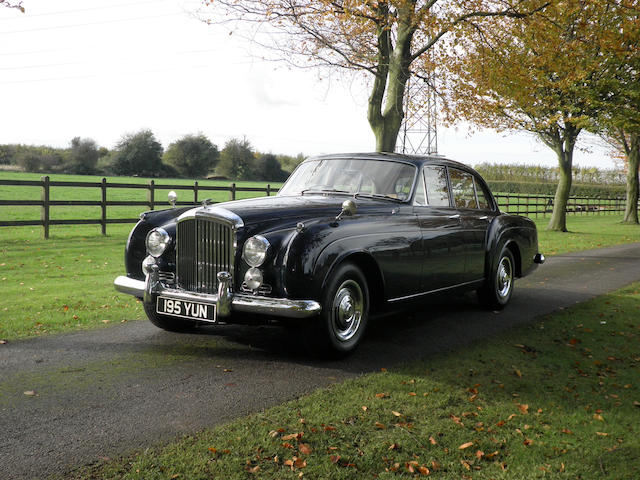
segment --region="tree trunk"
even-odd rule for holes
[[[580,130],[572,125],[565,125],[563,136],[555,135],[551,142],[547,137],[544,142],[553,147],[556,152],[559,164],[560,176],[554,200],[553,212],[547,230],[554,231],[567,232],[566,219],[566,210],[572,183],[572,162],[575,143]]]
[[[626,154],[628,164],[628,168],[626,190],[626,203],[623,221],[625,223],[639,224],[638,211],[639,189],[640,144],[640,134],[632,134],[630,140],[630,147]]]
[[[413,3],[409,2],[398,10],[398,28],[394,47],[391,32],[387,25],[379,24],[378,29],[378,66],[371,95],[368,104],[368,119],[376,140],[376,152],[391,152],[395,151],[397,139],[404,116],[403,104],[406,85],[410,75],[411,55],[411,42],[416,27],[413,21],[414,7]],[[389,15],[388,8],[384,2],[379,2],[380,14]]]

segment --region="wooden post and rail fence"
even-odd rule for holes
[[[229,200],[235,200],[238,192],[250,192],[269,195],[279,190],[268,185],[264,187],[240,187],[233,183],[228,186],[201,185],[196,181],[192,184],[157,184],[152,180],[145,184],[139,183],[108,182],[105,177],[99,182],[51,181],[48,176],[43,176],[40,181],[32,180],[12,180],[0,179],[0,186],[31,187],[41,187],[41,200],[10,200],[0,199],[0,207],[25,206],[40,206],[40,220],[3,220],[0,209],[0,227],[31,226],[42,226],[44,238],[49,238],[51,225],[84,225],[91,224],[100,225],[102,234],[106,236],[108,224],[136,223],[139,218],[109,218],[107,208],[115,206],[139,206],[143,210],[153,210],[158,206],[167,207],[166,195],[160,200],[156,200],[156,192],[160,191],[167,192],[171,190],[191,192],[189,196],[193,200],[175,202],[180,206],[197,205],[203,199],[206,192],[223,191],[229,192]],[[536,217],[552,213],[553,208],[553,195],[505,194],[496,194],[495,198],[503,212]],[[567,206],[567,212],[573,214],[592,215],[623,212],[625,207],[625,197],[583,197],[571,196]],[[70,207],[87,206],[100,207],[100,218],[84,219],[51,219],[51,209],[53,207],[63,206]],[[101,200],[52,200],[51,190],[57,187],[69,187],[87,189],[99,189]],[[121,201],[107,200],[108,189],[129,189],[146,190],[147,201]]]

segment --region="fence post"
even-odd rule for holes
[[[50,177],[48,176],[41,177],[42,183],[42,192],[41,197],[42,201],[41,216],[41,220],[43,228],[44,234],[44,238],[49,239],[50,218]]]
[[[103,177],[101,183],[101,232],[103,236],[106,236],[107,212],[107,203],[106,205],[107,197],[107,179]]]
[[[230,194],[230,198],[231,200],[235,200],[236,198],[236,183],[232,183],[231,186]]]
[[[148,202],[150,209],[150,210],[154,210],[154,202],[155,204],[154,198],[155,188],[155,184],[154,180],[150,180],[148,186],[149,190],[148,191]]]
[[[270,184],[267,184],[266,191],[267,196],[270,196],[271,191],[271,187]]]
[[[194,181],[194,204],[198,204],[198,181]]]

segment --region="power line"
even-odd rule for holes
[[[165,0],[147,0],[131,3],[125,3],[114,5],[107,5],[95,7],[86,8],[82,8],[71,10],[34,14],[27,12],[24,17],[20,17],[20,19],[27,19],[37,17],[52,16],[64,14],[71,14],[81,12],[100,10],[110,9],[140,5],[144,4],[157,3],[167,1]],[[0,18],[0,21],[15,21],[15,18]]]
[[[143,20],[183,15],[183,12],[176,12],[172,13],[129,18],[125,19],[120,19],[108,20],[78,24],[60,25],[61,26],[42,27],[30,29],[7,31],[0,31],[0,35],[26,33],[40,31],[58,30],[62,29],[109,24],[126,22],[139,20]]]

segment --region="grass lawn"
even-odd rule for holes
[[[73,479],[184,479],[413,478],[418,477],[476,479],[566,478],[571,479],[640,479],[640,381],[640,283],[572,308],[459,351],[420,362],[361,377],[220,427],[187,437],[161,448],[147,450],[75,473]]]

